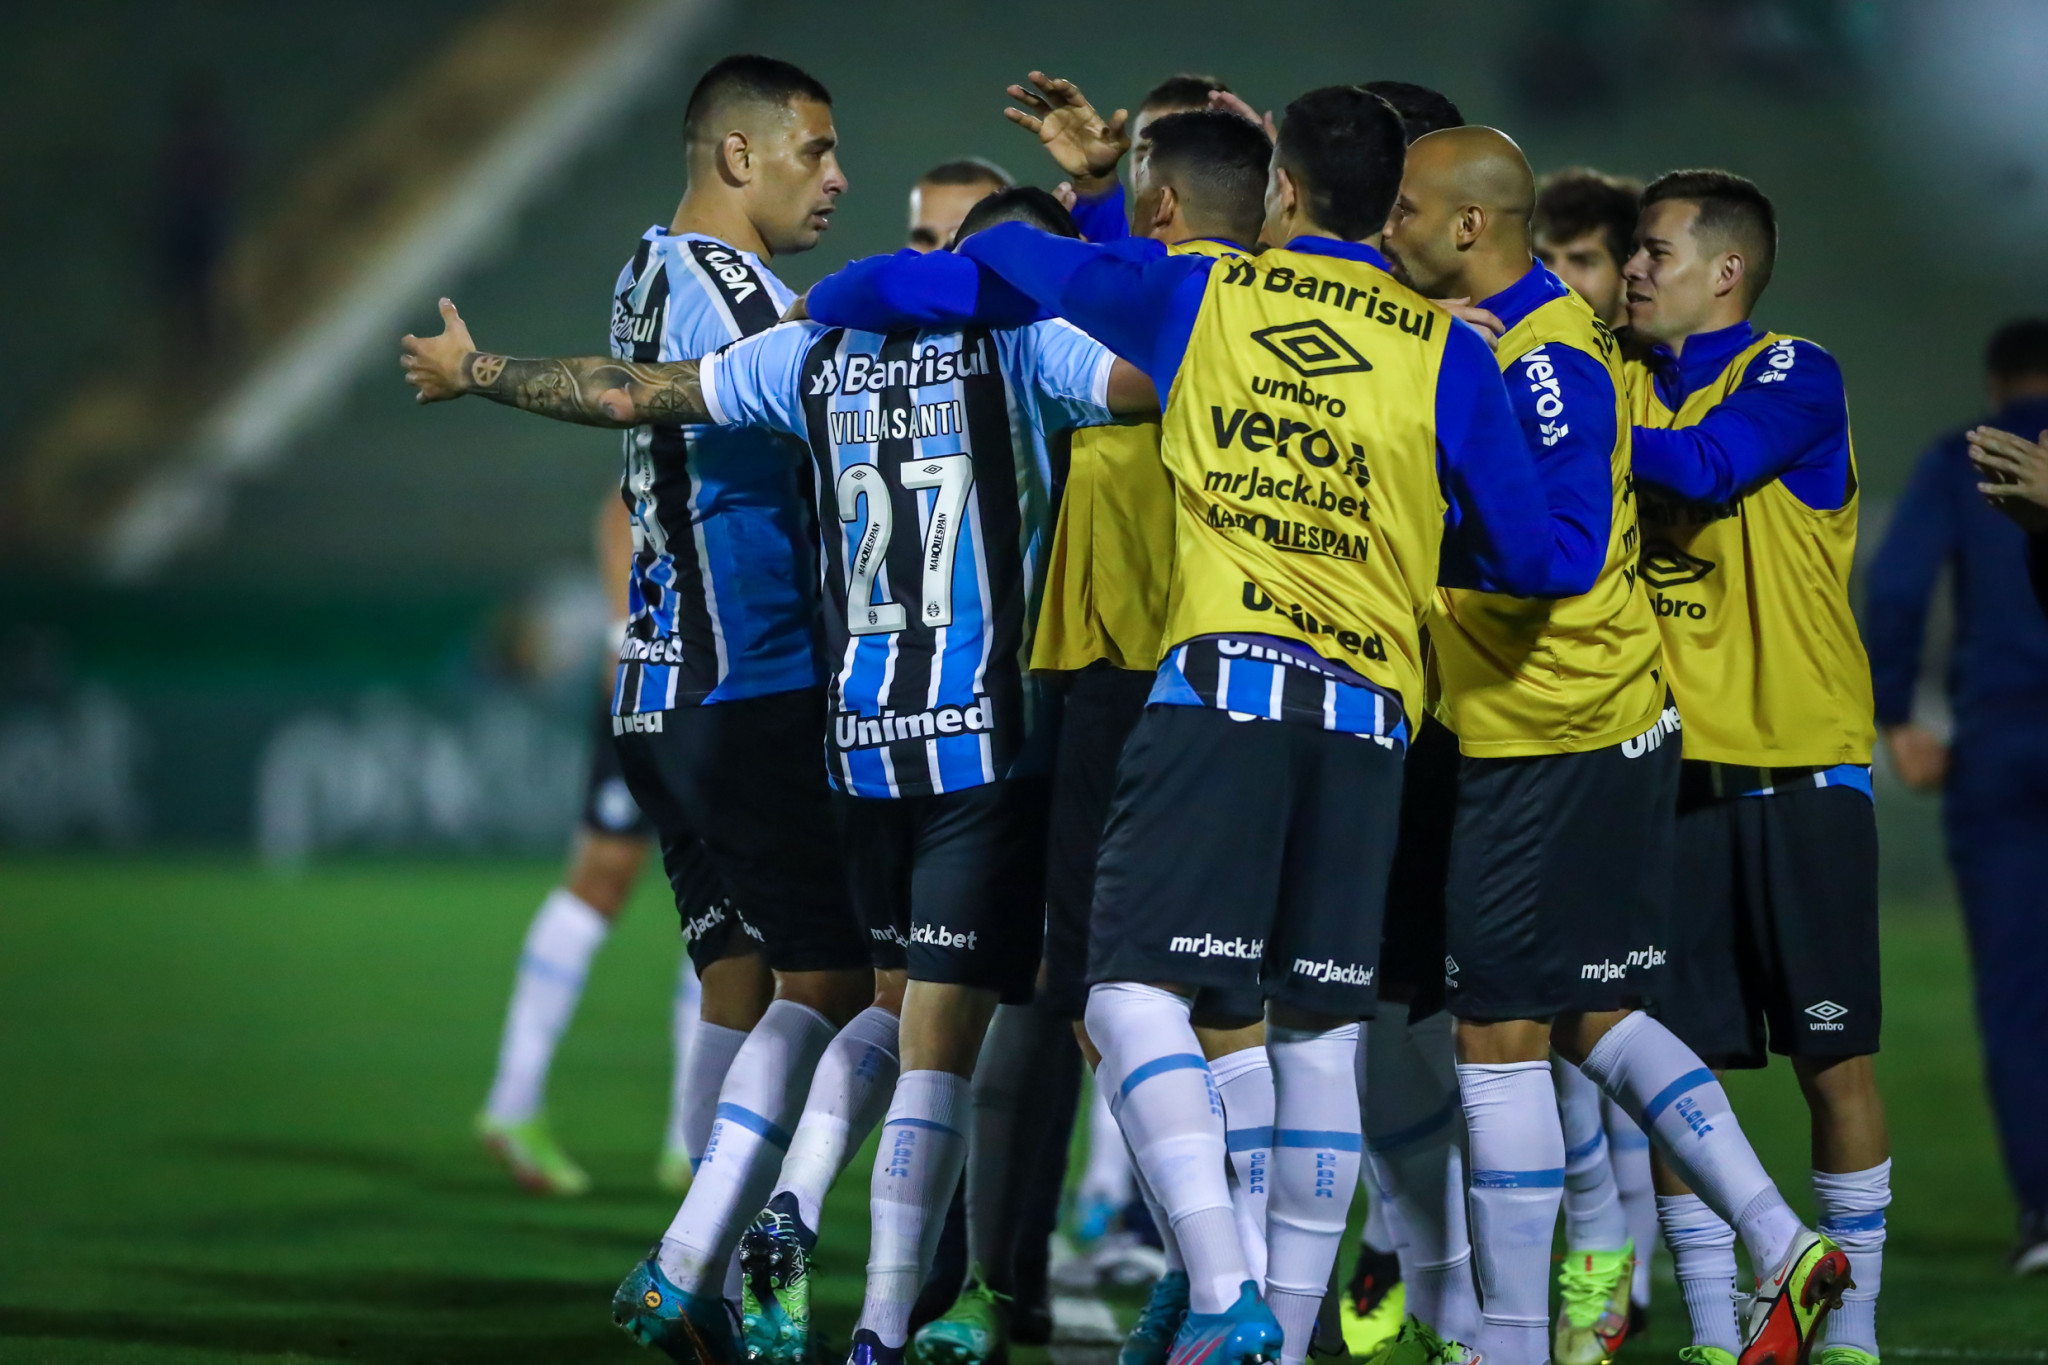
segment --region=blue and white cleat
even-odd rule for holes
[[[857,1329],[854,1334],[846,1365],[904,1365],[906,1347],[890,1347],[883,1344],[875,1333],[866,1329]]]
[[[613,1322],[641,1345],[653,1347],[681,1365],[742,1365],[743,1359],[732,1311],[722,1297],[684,1294],[663,1274],[656,1260],[657,1247],[620,1283],[612,1302]]]
[[[1166,1365],[1177,1335],[1189,1311],[1189,1281],[1185,1270],[1168,1270],[1157,1279],[1136,1323],[1118,1351],[1117,1365]]]
[[[1167,1365],[1261,1365],[1279,1358],[1284,1334],[1274,1315],[1261,1299],[1256,1283],[1247,1279],[1242,1286],[1238,1300],[1227,1310],[1217,1314],[1187,1313],[1175,1337]]]

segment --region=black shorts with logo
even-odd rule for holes
[[[1637,1007],[1653,1001],[1664,989],[1672,946],[1666,928],[1681,747],[1676,709],[1668,704],[1662,718],[1642,736],[1594,751],[1506,758],[1461,758],[1445,895],[1447,1006],[1456,1017],[1469,1020],[1550,1019],[1564,1013]]]
[[[853,898],[871,941],[876,967],[907,970],[911,980],[972,986],[996,991],[1004,1004],[1030,1003],[1043,939],[1048,782],[1044,777],[1013,777],[958,791],[897,798],[869,798],[834,792],[833,803],[848,861]]]
[[[634,797],[655,825],[681,912],[688,914],[679,869],[686,869],[690,844],[699,842],[745,931],[759,941],[770,966],[779,972],[866,968],[872,959],[845,882],[824,764],[825,701],[819,688],[613,718],[620,765]]]
[[[1443,1009],[1445,998],[1445,896],[1462,758],[1456,737],[1436,719],[1425,719],[1408,751],[1405,761],[1398,839],[1389,880],[1381,956],[1381,993],[1389,998],[1407,997],[1411,1022]]]
[[[1882,1010],[1878,932],[1877,840],[1872,799],[1854,786],[1815,786],[1812,770],[1774,771],[1770,795],[1735,795],[1755,784],[1727,778],[1758,771],[1688,761],[1681,786],[1675,863],[1673,979],[1660,994],[1658,1016],[1713,1067],[1741,1069],[1765,1066],[1768,1052],[1797,1057],[1851,1057],[1878,1052]]]
[[[580,818],[581,826],[592,833],[619,838],[651,838],[655,832],[651,823],[635,801],[622,772],[614,740],[609,702],[606,698],[600,704],[595,715]]]
[[[1402,745],[1289,721],[1237,720],[1223,710],[1181,705],[1150,705],[1125,748],[1098,865],[1090,947],[1089,981],[1135,981],[1237,990],[1261,989],[1265,998],[1322,1014],[1364,1019],[1374,1013],[1382,912],[1400,805]]]

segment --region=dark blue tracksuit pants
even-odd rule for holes
[[[2048,718],[2005,723],[1956,736],[1945,792],[1944,817],[1949,854],[1957,880],[1975,968],[1976,1001],[1988,1087],[2008,1170],[2023,1208],[2048,1212]]]

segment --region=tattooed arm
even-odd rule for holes
[[[702,397],[698,362],[642,363],[603,357],[520,359],[478,351],[453,302],[440,300],[445,332],[429,339],[408,335],[402,339],[401,366],[420,403],[441,402],[471,393],[553,419],[593,426],[626,427],[648,423],[677,424],[709,422]]]

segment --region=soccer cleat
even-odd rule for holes
[[[906,1353],[911,1365],[1004,1365],[1008,1358],[1007,1305],[1010,1298],[987,1287],[979,1264],[970,1267],[966,1286],[945,1313],[918,1329]]]
[[[1852,1287],[1849,1258],[1830,1238],[1807,1230],[1794,1243],[1770,1280],[1759,1279],[1738,1365],[1807,1365],[1820,1329],[1830,1311],[1839,1306],[1842,1292]]]
[[[1411,1315],[1402,1321],[1397,1332],[1364,1359],[1367,1365],[1480,1365],[1482,1358],[1479,1352],[1456,1341],[1441,1337],[1427,1324]]]
[[[693,1167],[687,1151],[680,1147],[666,1147],[658,1161],[656,1175],[657,1184],[664,1192],[677,1195],[685,1193],[692,1179]]]
[[[1343,1342],[1352,1355],[1363,1357],[1372,1355],[1402,1332],[1405,1315],[1405,1287],[1401,1281],[1398,1256],[1361,1244],[1354,1272],[1341,1297],[1340,1312]]]
[[[2029,1210],[2022,1213],[2015,1247],[2010,1256],[2010,1262],[2014,1275],[2023,1277],[2048,1271],[2048,1213]]]
[[[794,1194],[786,1191],[776,1195],[743,1233],[738,1254],[741,1268],[743,1337],[746,1359],[754,1365],[807,1365],[809,1329],[809,1265],[818,1235],[803,1223]]]
[[[680,1365],[740,1365],[741,1351],[729,1305],[717,1295],[696,1296],[683,1293],[662,1272],[656,1260],[657,1246],[619,1285],[612,1302],[613,1322],[640,1344],[658,1349]]]
[[[1187,1312],[1175,1337],[1166,1365],[1257,1365],[1277,1359],[1283,1343],[1283,1332],[1269,1308],[1262,1301],[1256,1283],[1246,1279],[1235,1302],[1226,1311],[1210,1314]]]
[[[847,1365],[904,1365],[905,1348],[885,1346],[874,1332],[864,1329],[855,1331],[847,1360]]]
[[[1157,1279],[1135,1325],[1119,1349],[1116,1365],[1165,1365],[1180,1327],[1189,1310],[1189,1281],[1185,1270],[1168,1270]]]
[[[1632,1242],[1617,1251],[1567,1252],[1559,1269],[1560,1305],[1554,1328],[1552,1358],[1556,1365],[1604,1365],[1614,1357],[1628,1333],[1634,1258]]]
[[[1736,1365],[1736,1357],[1722,1348],[1705,1345],[1689,1345],[1680,1349],[1678,1356],[1681,1365]]]
[[[587,1174],[563,1151],[551,1133],[543,1114],[518,1122],[499,1120],[486,1113],[477,1116],[475,1131],[488,1150],[503,1162],[520,1185],[534,1192],[562,1196],[580,1196],[588,1191],[591,1183]]]
[[[1821,1349],[1814,1357],[1814,1365],[1880,1365],[1878,1357],[1856,1348],[1845,1346],[1832,1346]]]

